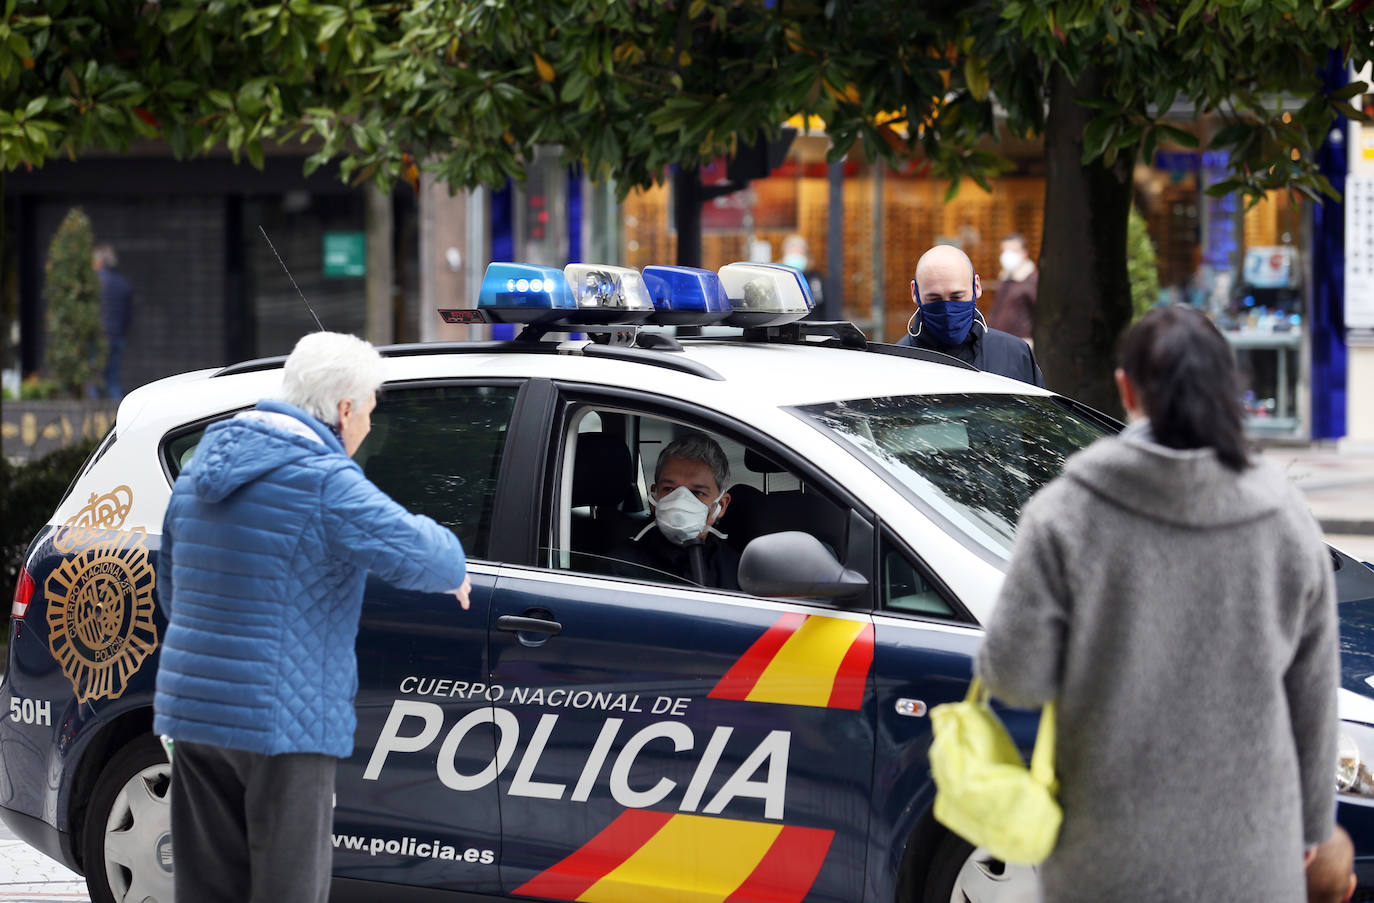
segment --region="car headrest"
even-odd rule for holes
[[[772,474],[785,472],[785,468],[774,463],[770,460],[752,449],[745,449],[744,462],[745,468],[751,472]]]
[[[632,482],[632,457],[626,444],[618,437],[603,433],[581,433],[577,438],[572,493],[572,506],[618,506],[628,498]]]

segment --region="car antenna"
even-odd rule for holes
[[[293,286],[297,291],[306,307],[315,321],[321,332],[326,331],[316,314],[301,290],[267,234],[264,227],[260,224],[259,229],[270,248]]]

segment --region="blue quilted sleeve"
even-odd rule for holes
[[[428,517],[409,513],[367,479],[356,466],[348,465],[333,471],[324,481],[322,502],[325,533],[333,553],[404,589],[426,592],[444,592],[458,588],[466,577],[465,556],[460,543],[452,532]]]

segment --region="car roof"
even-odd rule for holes
[[[1049,395],[1044,389],[973,369],[940,355],[925,354],[926,359],[813,343],[746,342],[728,336],[672,341],[669,349],[607,346],[586,341],[432,343],[382,347],[384,382],[455,378],[543,378],[638,390],[689,400],[745,416],[750,409],[786,407],[892,395],[979,393]],[[181,423],[250,404],[279,390],[283,357],[181,374],[151,383],[131,392],[120,406],[116,429],[122,433],[133,426],[155,426],[162,421]]]

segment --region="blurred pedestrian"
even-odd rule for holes
[[[1162,900],[1295,901],[1305,896],[1304,852],[1327,840],[1333,830],[1338,661],[1334,584],[1329,554],[1306,503],[1278,468],[1247,453],[1237,373],[1230,346],[1206,317],[1193,309],[1152,309],[1125,337],[1116,381],[1131,424],[1118,436],[1101,440],[1069,460],[1063,473],[1024,507],[1010,564],[976,667],[992,693],[1014,705],[1035,706],[1057,699],[1057,772],[1064,818],[1056,849],[1039,870],[1045,901]]]
[[[989,318],[990,326],[1032,343],[1033,326],[1038,286],[1038,272],[1034,261],[1030,257],[1024,236],[1014,233],[1002,239],[999,260],[1001,270],[999,291]]]
[[[103,375],[102,397],[116,400],[122,397],[120,369],[133,314],[134,294],[131,282],[117,269],[118,259],[116,251],[110,244],[100,243],[93,250],[93,267],[97,272],[100,284],[101,310],[101,322],[107,344],[107,357]]]
[[[790,234],[783,241],[781,263],[802,272],[813,297],[814,305],[812,318],[819,318],[824,312],[824,276],[815,266],[810,256],[809,243],[801,234]]]
[[[795,233],[782,240],[782,265],[800,270],[807,282],[807,286],[811,291],[811,300],[816,303],[807,319],[818,320],[831,315],[826,312],[826,279],[811,259],[811,246],[804,237]]]
[[[381,358],[368,343],[349,335],[319,332],[302,337],[284,365],[281,400],[263,400],[253,409],[209,427],[189,464],[178,477],[165,516],[156,580],[159,602],[169,619],[157,677],[154,731],[173,738],[171,810],[177,900],[207,902],[326,901],[330,889],[332,804],[337,760],[353,753],[357,675],[355,645],[366,579],[369,572],[404,589],[453,593],[464,610],[469,607],[464,554],[455,535],[429,518],[408,513],[369,481],[351,458],[369,431],[381,374]]]
[[[917,307],[908,324],[908,332],[896,344],[937,351],[957,358],[979,369],[1044,387],[1044,380],[1028,344],[1019,338],[989,327],[977,310],[976,301],[981,295],[981,282],[969,257],[960,249],[951,245],[937,245],[923,254],[917,264],[911,285],[912,301]]]

